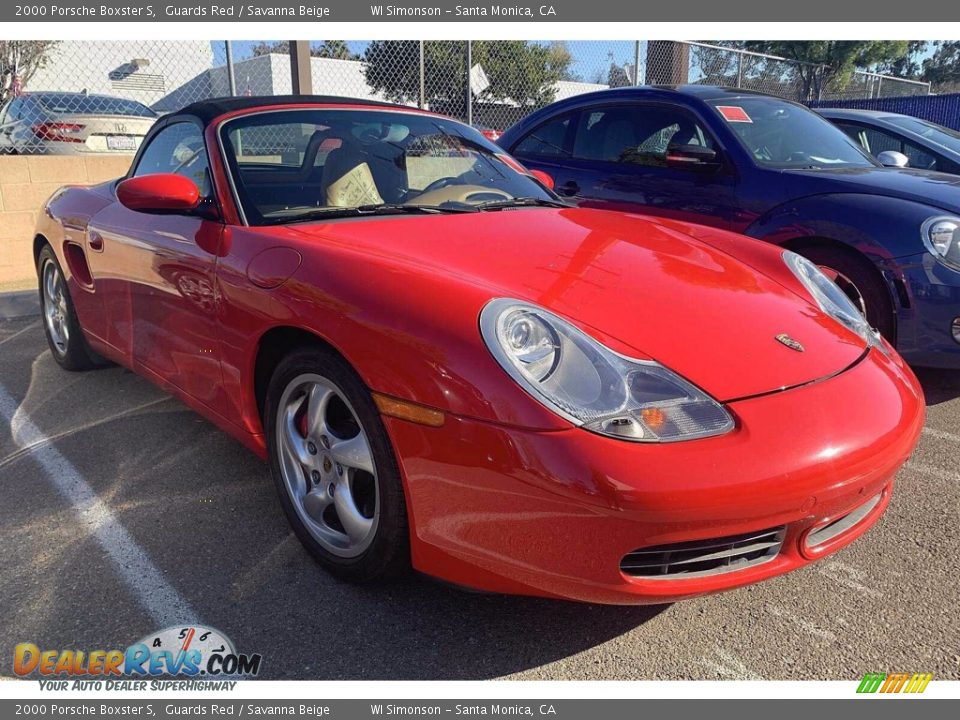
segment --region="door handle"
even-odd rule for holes
[[[104,248],[104,242],[102,236],[98,233],[94,232],[90,232],[88,240],[88,245],[91,250],[97,252],[102,252]]]
[[[557,193],[564,196],[573,196],[579,193],[580,187],[575,181],[569,180],[555,189]]]

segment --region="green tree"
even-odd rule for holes
[[[311,55],[317,57],[345,60],[360,60],[360,54],[351,52],[346,42],[342,40],[324,40],[318,48],[311,48]]]
[[[921,79],[932,83],[934,89],[940,92],[956,92],[960,85],[960,41],[941,41],[936,43],[936,48],[933,54],[923,62]]]
[[[905,79],[919,79],[923,69],[923,64],[920,58],[929,48],[931,43],[927,41],[908,41],[907,52],[891,61],[879,64],[876,68],[877,72]]]
[[[578,82],[583,80],[582,76],[575,72],[572,68],[573,59],[572,54],[565,41],[554,41],[549,46],[548,55],[549,59],[548,61],[551,68],[555,68],[561,75],[560,80]]]
[[[798,81],[800,100],[820,99],[827,89],[840,90],[846,87],[856,69],[874,67],[896,62],[908,54],[909,41],[832,41],[749,41],[744,44],[748,50],[780,56],[798,62],[791,70]]]
[[[475,100],[491,102],[510,101],[531,109],[549,104],[555,97],[555,84],[569,72],[570,54],[559,52],[552,46],[522,41],[477,41],[472,43],[472,62],[481,67],[490,83],[488,87],[475,95]],[[402,103],[417,103],[420,96],[419,41],[374,41],[369,44],[364,55],[366,80],[371,87],[392,101]],[[429,41],[424,43],[425,99],[428,104],[447,113],[464,116],[466,108],[466,42]]]
[[[4,103],[10,96],[14,89],[15,81],[19,82],[20,91],[27,89],[30,80],[38,70],[46,64],[50,52],[58,41],[40,41],[0,40],[0,104]]]

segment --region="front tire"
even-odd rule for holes
[[[40,251],[37,264],[41,310],[46,338],[52,354],[57,363],[66,370],[75,371],[89,370],[107,364],[102,358],[89,348],[76,313],[62,269],[50,245],[45,245]]]
[[[356,582],[371,582],[402,574],[409,566],[409,539],[405,500],[399,471],[386,431],[368,390],[350,366],[334,352],[319,347],[298,350],[281,360],[270,381],[265,402],[265,428],[271,471],[283,508],[296,535],[314,558],[336,577]]]

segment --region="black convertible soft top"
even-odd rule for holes
[[[196,102],[186,106],[171,115],[192,115],[198,118],[206,125],[219,116],[229,112],[266,107],[281,104],[336,104],[365,105],[392,108],[412,109],[410,107],[381,101],[335,96],[311,95],[274,95],[272,96],[248,96],[215,98]]]

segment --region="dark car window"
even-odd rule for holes
[[[877,128],[864,126],[854,123],[837,123],[839,127],[862,147],[876,157],[880,152],[891,151],[903,153],[909,159],[909,167],[923,169],[947,171],[949,166],[942,159],[923,148],[905,139],[898,134]]]
[[[906,140],[903,144],[902,152],[909,158],[909,166],[915,168],[934,170],[941,170],[941,165],[938,161],[938,157],[932,154],[925,149]]]
[[[180,122],[166,126],[153,137],[141,156],[133,175],[138,176],[161,173],[175,173],[190,178],[197,186],[202,197],[209,197],[212,191],[203,135],[199,127],[191,122]]]
[[[742,97],[729,100],[718,100],[711,103],[721,120],[725,122],[758,164],[775,168],[871,167],[878,164],[841,130],[819,115],[799,105],[769,97]]]
[[[862,135],[863,130],[862,126],[841,121],[832,120],[832,122],[857,144],[866,149],[865,141]]]
[[[573,116],[569,114],[551,120],[534,129],[514,146],[513,151],[517,156],[569,157],[572,153],[569,129]]]
[[[108,115],[156,118],[157,114],[147,106],[139,102],[122,98],[96,95],[85,95],[77,93],[38,93],[33,96],[43,109],[52,114]]]
[[[596,108],[582,112],[577,126],[572,156],[582,159],[653,166],[666,166],[667,147],[671,144],[683,144],[713,147],[713,140],[691,116],[681,109],[664,106],[632,105]]]
[[[900,137],[875,128],[863,128],[863,136],[866,143],[866,150],[875,156],[884,151],[891,151],[902,152],[902,143]]]

